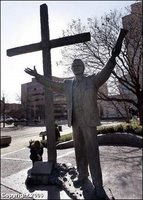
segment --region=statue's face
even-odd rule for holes
[[[82,61],[80,60],[75,60],[72,65],[72,70],[75,75],[82,75],[84,72],[84,65]]]

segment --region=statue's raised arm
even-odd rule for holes
[[[123,40],[128,32],[129,31],[125,29],[121,29],[121,30],[116,43],[113,49],[112,50],[112,57],[116,57],[120,54]]]
[[[128,31],[129,30],[121,29],[116,43],[112,50],[112,54],[104,68],[96,75],[95,84],[97,88],[98,88],[106,82],[110,76],[116,64],[116,59],[115,59],[118,55],[119,57],[119,55],[121,51],[123,41]]]
[[[50,90],[58,92],[64,92],[65,88],[64,87],[64,82],[57,82],[49,79],[44,76],[43,76],[38,73],[37,72],[35,65],[33,70],[30,68],[25,68],[25,69],[24,71],[28,74],[35,77],[37,81],[38,82],[43,85]]]

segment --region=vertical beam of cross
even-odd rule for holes
[[[55,164],[56,160],[56,145],[55,134],[54,117],[53,98],[53,93],[50,91],[45,87],[45,109],[46,123],[47,141],[48,149],[47,147],[48,153],[47,151],[48,157],[48,161],[53,161]],[[49,44],[50,39],[49,30],[48,11],[46,4],[44,4],[40,6],[40,11],[41,29],[42,48],[43,49],[42,53],[43,59],[43,66],[44,76],[49,79],[51,79],[51,73],[52,75],[51,68],[51,61],[50,46],[50,42]]]

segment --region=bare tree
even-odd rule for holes
[[[123,102],[127,111],[128,104],[132,105],[136,109],[138,110],[141,125],[143,122],[143,97],[142,76],[141,70],[142,68],[142,51],[141,53],[142,45],[142,32],[140,27],[142,27],[142,17],[141,13],[133,13],[137,16],[132,18],[132,22],[126,27],[129,31],[125,40],[124,41],[121,52],[117,59],[117,63],[116,67],[112,73],[112,75],[108,82],[108,86],[110,87],[110,94],[120,94],[120,98],[119,95],[106,95],[100,92],[98,96],[100,99],[117,102]],[[68,65],[73,59],[77,57],[81,58],[84,62],[86,66],[86,71],[88,74],[97,72],[103,68],[111,55],[112,51],[117,39],[120,29],[122,26],[122,19],[124,15],[120,11],[114,10],[103,16],[99,22],[96,18],[87,18],[87,24],[83,25],[80,19],[72,21],[68,26],[66,31],[63,31],[63,35],[69,35],[90,31],[91,35],[91,41],[83,44],[78,44],[70,47],[70,49],[66,47],[64,49],[62,52],[64,63],[62,61],[60,64]],[[130,14],[131,11],[127,10],[125,15]],[[133,39],[131,41],[129,36]]]

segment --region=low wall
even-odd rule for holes
[[[104,145],[121,146],[126,146],[137,147],[142,148],[143,146],[143,141],[141,137],[128,133],[108,133],[110,134],[99,135],[97,136],[99,145]],[[73,140],[71,140],[69,141],[57,144],[57,149],[63,149],[70,148],[74,147],[74,143]]]
[[[12,140],[11,136],[0,136],[0,147],[9,146],[9,144],[10,144]]]

